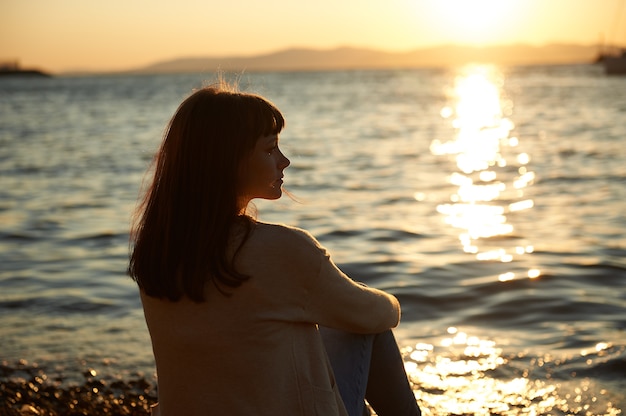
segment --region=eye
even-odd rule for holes
[[[267,153],[270,155],[274,153],[278,148],[278,144],[275,144],[267,150]]]

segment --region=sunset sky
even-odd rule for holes
[[[36,67],[51,71],[82,70],[120,70],[133,68],[172,58],[206,56],[251,55],[293,47],[329,48],[340,46],[366,47],[395,51],[402,51],[451,43],[478,45],[521,43],[540,45],[553,42],[566,43],[598,44],[601,40],[626,45],[626,0],[280,0],[106,0],[0,0],[0,61],[17,60],[25,67]]]

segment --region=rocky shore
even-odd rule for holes
[[[68,382],[63,374],[63,369],[58,368],[52,369],[44,368],[38,364],[21,360],[15,363],[1,362],[0,367],[0,416],[27,415],[31,416],[118,415],[150,415],[150,406],[156,402],[156,383],[139,376],[124,380],[116,377],[100,376],[94,368],[85,367],[82,371],[83,382]]]

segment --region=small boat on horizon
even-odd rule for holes
[[[603,65],[607,75],[622,75],[626,74],[626,47],[618,45],[616,35],[620,26],[619,23],[624,11],[626,8],[626,0],[622,0],[616,4],[617,9],[613,15],[614,20],[612,26],[610,39],[607,46],[603,46],[605,42],[600,42],[601,48],[596,62]]]
[[[603,56],[600,61],[604,66],[606,74],[611,75],[626,75],[626,50],[622,49],[619,54],[609,55]]]

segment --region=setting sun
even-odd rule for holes
[[[34,66],[53,71],[110,71],[134,69],[165,60],[192,57],[223,57],[267,54],[291,48],[332,49],[342,47],[364,48],[403,53],[451,45],[489,48],[493,46],[522,45],[572,44],[589,46],[601,39],[610,44],[626,44],[626,33],[615,24],[621,0],[609,0],[601,7],[594,1],[549,0],[402,0],[367,2],[356,0],[301,2],[282,0],[223,2],[144,0],[128,2],[117,1],[96,3],[77,0],[57,0],[53,2],[37,2],[37,8],[29,2],[15,0],[1,0],[0,8],[0,61],[18,62],[23,66]],[[449,65],[452,54],[434,57],[436,65]],[[271,25],[261,17],[271,11]],[[550,59],[561,61],[557,54],[549,53]],[[579,54],[576,61],[592,59]],[[515,54],[515,64],[520,63],[520,57]]]
[[[440,24],[445,26],[449,36],[458,39],[462,39],[464,43],[477,44],[483,44],[491,42],[500,37],[505,37],[507,29],[515,25],[515,20],[524,9],[519,0],[442,0],[431,4]]]

